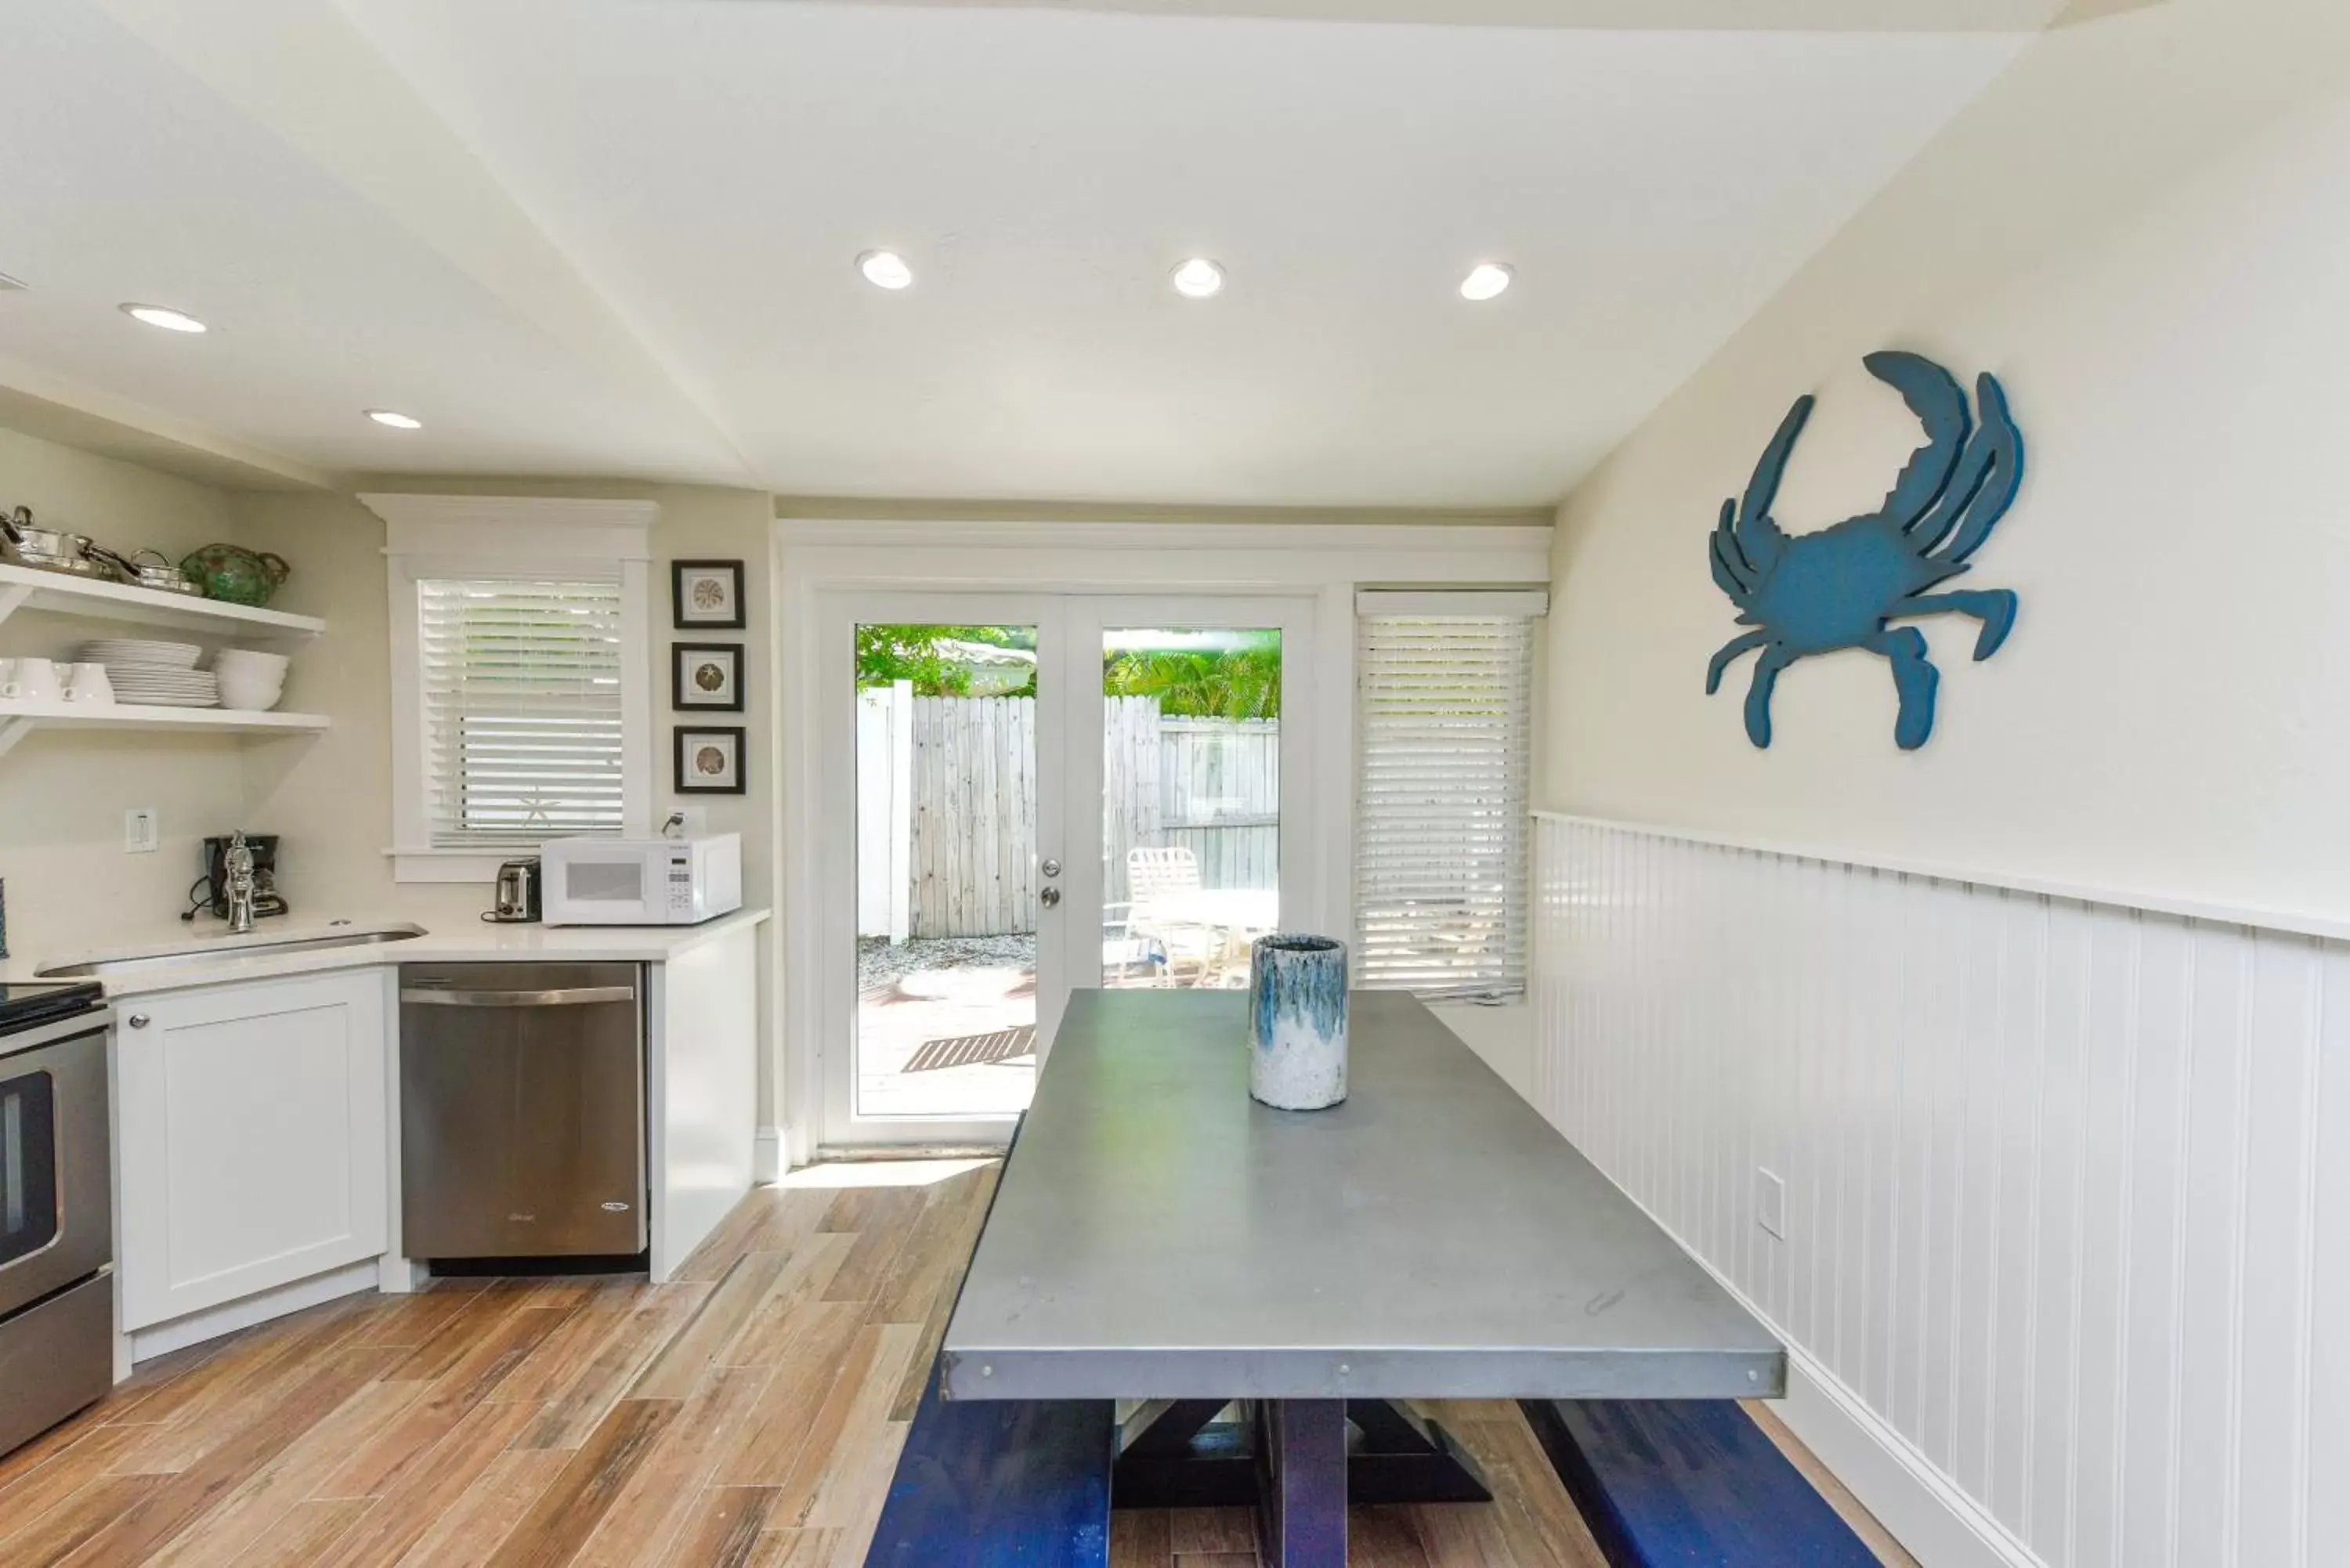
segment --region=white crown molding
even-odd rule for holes
[[[1508,524],[1131,522],[1043,520],[1028,522],[785,517],[778,520],[779,536],[786,546],[921,547],[959,546],[1018,549],[1280,551],[1308,550],[1437,550],[1465,553],[1548,551],[1554,530],[1549,524]]]
[[[657,502],[639,500],[371,493],[356,498],[387,522],[386,554],[396,556],[552,556],[631,560],[650,560],[650,532],[660,511]]]
[[[1347,591],[1365,587],[1548,587],[1553,528],[1548,524],[1481,524],[1033,521],[1033,523],[786,518],[776,523],[785,591],[851,587],[1179,593]]]

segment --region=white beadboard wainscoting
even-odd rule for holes
[[[1779,1331],[1795,1352],[1789,1419],[1929,1567],[2040,1563],[2054,1568],[2320,1568],[2350,1563],[2350,943],[1548,815],[1537,828],[1535,1105]],[[1758,1222],[1759,1171],[1784,1181],[1783,1241]]]

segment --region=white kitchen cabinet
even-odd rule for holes
[[[380,1256],[387,1250],[387,971],[369,969],[132,996],[118,1005],[119,1277],[123,1329],[136,1331]]]

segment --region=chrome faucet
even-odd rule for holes
[[[227,929],[234,934],[250,933],[255,928],[256,881],[253,853],[244,835],[240,830],[234,833],[224,857],[225,881],[229,907]]]

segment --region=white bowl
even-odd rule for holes
[[[247,671],[281,679],[291,663],[288,656],[262,651],[238,649],[224,649],[213,657],[213,670],[224,676],[234,671]]]
[[[222,681],[219,690],[219,701],[223,707],[237,711],[260,711],[274,709],[282,697],[282,682],[265,680],[247,683],[232,675]]]

